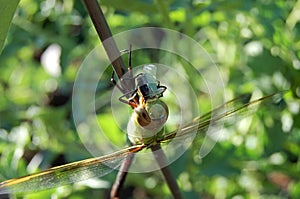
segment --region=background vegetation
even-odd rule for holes
[[[200,137],[186,154],[171,165],[173,172],[177,178],[185,198],[300,198],[300,118],[299,114],[300,78],[300,0],[290,0],[225,1],[217,0],[205,1],[156,0],[128,1],[116,0],[112,1],[104,0],[100,1],[109,25],[114,34],[134,28],[152,26],[174,29],[190,36],[202,44],[216,61],[226,83],[226,93],[233,97],[245,92],[256,92],[267,94],[284,90],[291,90],[286,96],[284,105],[280,108],[269,106],[261,107],[262,111],[255,115],[248,121],[246,131],[240,128],[242,124],[230,126],[226,131],[228,136],[218,143],[210,154],[200,161],[196,156],[200,147],[202,138]],[[72,118],[71,102],[72,86],[78,69],[83,59],[99,42],[96,32],[81,1],[24,0],[19,3],[10,27],[0,59],[0,181],[8,179],[77,160],[90,157],[78,138]],[[93,183],[77,184],[26,195],[10,196],[14,198],[86,198],[105,197],[115,176],[114,172]],[[129,174],[123,198],[170,198],[169,190],[163,182],[159,172],[140,174]],[[41,64],[42,56],[53,43],[61,48],[60,67],[51,72]],[[97,90],[102,94],[112,87],[110,81],[111,70],[109,70]],[[1,27],[10,22],[8,18],[0,18]],[[188,76],[190,82],[196,82],[198,76]],[[11,0],[0,6],[11,5]],[[5,39],[5,33],[1,33],[1,39]],[[150,58],[144,57],[137,59],[146,60]]]

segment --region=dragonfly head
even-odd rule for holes
[[[135,82],[139,96],[142,96],[146,102],[155,100],[163,96],[163,94],[167,87],[159,85],[159,81],[158,83],[151,75],[142,73],[136,76]]]

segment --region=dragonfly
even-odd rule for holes
[[[113,77],[112,81],[124,94],[118,99],[122,102],[129,105],[133,110],[132,116],[129,120],[127,128],[128,132],[128,137],[132,145],[116,152],[99,157],[91,158],[51,168],[50,169],[22,177],[11,179],[0,183],[0,194],[34,192],[61,186],[68,184],[86,180],[91,178],[104,176],[120,166],[126,158],[143,150],[147,150],[154,146],[166,144],[166,145],[174,139],[184,139],[192,133],[197,132],[198,134],[203,133],[208,126],[212,124],[217,124],[222,122],[227,119],[237,115],[246,115],[251,114],[260,103],[270,101],[274,98],[278,98],[279,93],[271,94],[249,102],[251,94],[244,94],[225,103],[203,115],[196,118],[179,129],[167,133],[162,130],[167,120],[169,114],[168,107],[161,99],[167,87],[159,84],[161,83],[155,79],[155,72],[156,66],[150,64],[145,66],[143,72],[133,77],[131,65],[129,62],[129,81],[134,83],[132,89],[128,91],[116,83]],[[129,54],[129,61],[131,62],[131,47]],[[225,111],[220,111],[224,109],[225,107]]]
[[[126,159],[132,155],[156,146],[162,144],[166,145],[176,138],[184,140],[188,136],[196,131],[199,134],[203,133],[209,125],[221,123],[228,118],[231,118],[237,115],[246,115],[251,114],[260,103],[270,101],[278,95],[278,93],[271,94],[252,101],[247,100],[252,96],[248,94],[240,96],[225,103],[207,113],[195,118],[190,122],[179,129],[166,133],[162,131],[164,126],[167,121],[169,113],[168,106],[161,99],[167,87],[160,84],[155,78],[155,67],[148,64],[143,73],[133,76],[130,62],[129,67],[129,78],[123,80],[130,82],[125,87],[116,83],[113,77],[112,82],[119,88],[123,94],[118,100],[128,105],[134,110],[128,122],[128,137],[132,145],[116,152],[99,157],[91,158],[51,168],[41,172],[0,182],[0,194],[33,192],[60,186],[85,180],[91,178],[104,176],[120,166]],[[101,28],[98,28],[100,33],[105,27],[102,24]],[[94,8],[98,6],[86,6],[89,8]],[[93,1],[84,1],[90,3]],[[94,20],[98,17],[92,17]]]
[[[152,64],[145,65],[142,72],[133,77],[131,62],[131,56],[132,48],[130,44],[128,63],[128,77],[126,77],[127,74],[124,75],[129,81],[131,85],[134,85],[129,92],[120,85],[117,84],[113,77],[114,73],[113,74],[111,80],[114,85],[124,94],[118,99],[122,102],[131,106],[134,111],[129,120],[127,127],[127,135],[132,145],[141,144],[143,143],[147,145],[155,140],[154,136],[158,136],[158,132],[162,132],[162,128],[167,120],[169,113],[168,106],[159,98],[163,97],[163,93],[166,91],[167,87],[160,84],[160,82],[156,80],[156,66]]]

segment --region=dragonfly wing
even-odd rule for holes
[[[190,134],[195,132],[200,133],[206,133],[206,136],[198,154],[202,157],[208,154],[217,142],[225,123],[227,126],[235,122],[256,112],[258,107],[261,103],[265,106],[266,104],[270,105],[275,103],[281,105],[278,103],[282,97],[283,93],[275,93],[270,95],[266,96],[250,101],[251,95],[247,93],[227,102],[224,104],[205,114],[200,117],[195,118],[192,122],[186,125],[182,128],[171,133],[163,137],[160,141],[163,142],[168,142],[174,138],[183,139],[189,138]]]
[[[259,106],[270,107],[270,105],[274,104],[278,105],[279,99],[282,100],[282,95],[285,93],[274,93],[257,99],[251,100],[251,94],[246,94],[242,95],[232,100],[227,102],[222,106],[212,111],[211,114],[210,122],[209,126],[205,128],[206,129],[206,135],[203,143],[200,149],[199,153],[200,157],[206,156],[212,149],[220,137],[222,133],[222,129],[227,126],[234,124],[238,121],[257,112]],[[200,119],[199,123],[201,128],[201,123],[205,123],[207,119],[206,117],[204,121]]]
[[[31,192],[46,189],[52,188],[68,184],[85,180],[95,177],[99,177],[103,176],[107,174],[118,167],[121,163],[129,154],[137,152],[143,149],[145,145],[136,145],[116,152],[114,153],[96,158],[92,158],[68,164],[52,168],[51,169],[34,174],[19,178],[17,178],[6,181],[0,183],[0,194],[11,193],[18,193]]]

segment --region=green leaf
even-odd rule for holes
[[[1,0],[0,13],[0,20],[1,18],[0,27],[1,25],[0,34],[0,52],[1,54],[2,50],[5,40],[6,36],[8,31],[14,14],[16,9],[19,2],[19,0]]]

